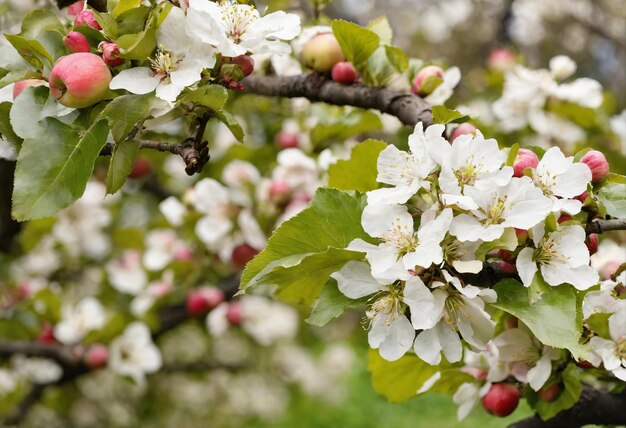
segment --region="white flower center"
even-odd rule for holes
[[[402,314],[404,313],[404,309],[402,301],[402,286],[389,285],[386,290],[380,292],[373,296],[371,300],[374,300],[367,312],[367,317],[364,321],[369,324],[370,321],[377,315],[381,313],[385,315],[385,324],[389,326],[394,321]]]
[[[486,218],[482,221],[484,225],[494,225],[502,223],[505,219],[504,217],[504,213],[507,207],[506,202],[508,196],[504,196],[491,205],[488,209],[481,209],[486,216]]]
[[[556,243],[552,237],[549,238],[545,238],[541,245],[533,252],[532,260],[541,265],[548,265],[555,261],[559,261],[566,262],[571,258],[554,248]]]
[[[532,177],[532,180],[536,187],[540,188],[544,194],[549,197],[553,195],[552,189],[555,185],[556,175],[552,174],[548,172],[544,172],[539,174],[535,173]]]
[[[464,166],[454,170],[454,175],[458,181],[460,187],[464,187],[466,185],[474,185],[475,182],[480,171],[483,167],[482,163],[474,162],[474,158],[472,154],[467,160]]]
[[[229,1],[224,1],[220,4],[222,11],[222,22],[226,28],[227,35],[237,44],[241,42],[242,37],[250,25],[260,17],[254,6],[232,3]]]
[[[406,226],[395,223],[391,230],[388,231],[380,238],[385,246],[393,248],[399,258],[412,251],[418,246],[418,240],[416,234]]]
[[[177,59],[171,55],[173,54],[166,51],[161,48],[159,48],[156,53],[155,57],[150,59],[151,66],[155,74],[163,77],[167,77],[171,72],[176,70],[177,66]]]

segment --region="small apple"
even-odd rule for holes
[[[345,60],[344,55],[338,42],[332,33],[321,33],[311,38],[304,46],[301,56],[302,61],[305,66],[322,73],[327,73],[331,71],[334,65]]]
[[[97,21],[92,10],[86,9],[79,12],[76,17],[74,21],[74,26],[82,26],[80,25],[88,26],[97,30],[102,30],[102,28]]]
[[[68,55],[60,58],[55,64],[50,74],[49,81],[51,94],[56,98],[59,103],[67,107],[82,108],[91,106],[105,99],[109,90],[109,84],[112,78],[109,68],[99,56],[91,53],[80,52]]]
[[[561,389],[558,384],[553,384],[543,388],[537,391],[537,395],[542,401],[549,402],[553,402],[560,395]]]
[[[104,367],[107,365],[109,357],[109,352],[107,346],[100,344],[94,344],[89,347],[83,358],[86,366],[90,369],[96,369]]]
[[[149,160],[144,158],[138,158],[135,163],[128,177],[135,179],[139,179],[143,178],[147,176],[151,173],[151,164]]]
[[[238,268],[242,268],[260,252],[258,250],[247,244],[240,244],[234,248],[231,257],[231,261],[234,266]]]
[[[345,84],[351,84],[355,82],[359,76],[352,62],[346,61],[342,61],[335,64],[332,69],[331,76],[334,81],[338,83]]]
[[[298,134],[290,131],[283,130],[276,133],[275,141],[278,147],[282,149],[295,148],[299,147],[299,141]]]
[[[502,417],[510,415],[518,406],[520,394],[517,387],[513,385],[504,383],[494,383],[485,396],[482,397],[482,404],[486,411],[492,414]]]
[[[474,133],[477,129],[475,126],[469,123],[462,123],[453,130],[450,136],[449,140],[452,144],[459,136],[469,134],[474,134]]]
[[[224,301],[224,294],[218,287],[203,287],[201,288],[191,290],[187,296],[186,301],[186,310],[188,315],[194,317],[204,315]]]
[[[13,87],[13,99],[15,100],[22,92],[26,87],[33,86],[39,86],[47,84],[44,80],[38,79],[27,79],[20,81],[16,82]]]
[[[90,45],[87,39],[81,32],[71,31],[63,38],[63,42],[68,49],[73,53],[82,52],[90,52]]]
[[[230,325],[240,325],[243,321],[243,314],[240,302],[233,302],[228,306],[226,314],[226,318]]]
[[[444,70],[440,67],[434,65],[430,65],[421,69],[417,74],[413,80],[413,84],[411,90],[415,94],[419,96],[427,96],[431,92],[424,90],[423,85],[425,80],[430,77],[438,77],[436,78],[444,79],[445,74]]]
[[[116,67],[124,63],[124,59],[119,57],[120,53],[119,47],[116,43],[108,42],[101,42],[97,48],[102,52],[102,57],[105,63],[110,67]]]

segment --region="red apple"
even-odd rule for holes
[[[109,91],[109,84],[112,78],[109,68],[99,56],[91,53],[74,53],[60,58],[55,64],[50,74],[49,83],[51,92],[60,104],[68,107],[79,108],[89,107],[105,99]]]
[[[13,87],[13,99],[15,100],[22,92],[26,87],[33,86],[38,86],[45,85],[46,81],[39,79],[28,79],[16,82]]]
[[[240,244],[234,248],[233,253],[232,251],[231,261],[234,266],[238,268],[242,268],[260,252],[256,249],[247,244]]]
[[[558,384],[553,384],[549,386],[541,389],[537,392],[538,397],[543,401],[548,402],[553,402],[560,395],[561,390]]]
[[[355,82],[359,76],[352,62],[346,61],[341,61],[334,65],[332,69],[331,76],[334,81],[338,83],[345,84],[350,84]]]
[[[149,160],[144,158],[138,158],[135,163],[129,175],[130,178],[137,179],[143,178],[147,176],[151,173],[151,165]]]
[[[344,61],[344,56],[340,46],[335,37],[332,33],[321,33],[311,38],[304,46],[301,57],[302,61],[305,66],[322,73],[327,73],[331,71],[334,65],[341,61]]]
[[[482,399],[483,407],[490,413],[502,417],[510,415],[518,406],[520,394],[517,387],[513,385],[504,383],[497,383],[492,385],[490,389]]]
[[[431,65],[423,68],[418,72],[413,81],[413,84],[411,90],[414,94],[421,96],[426,96],[430,94],[430,91],[425,91],[422,87],[425,80],[430,77],[437,77],[443,79],[445,75],[444,70],[440,67]]]
[[[109,352],[107,346],[100,344],[94,344],[89,347],[83,358],[86,366],[91,369],[96,369],[101,368],[107,365],[109,357]]]
[[[275,141],[278,147],[282,149],[291,148],[295,148],[299,147],[299,139],[297,133],[283,130],[276,133]]]
[[[233,302],[228,306],[226,316],[227,321],[232,325],[240,325],[243,320],[243,315],[240,302]]]
[[[89,9],[85,9],[78,13],[74,21],[74,27],[83,25],[88,26],[97,30],[103,29],[97,21],[93,12]]]
[[[186,308],[187,314],[193,317],[204,315],[224,301],[224,294],[218,287],[203,287],[201,288],[191,290],[187,296],[186,303]]]
[[[74,31],[70,31],[63,39],[65,45],[70,51],[74,53],[81,52],[90,52],[90,45],[87,39],[82,33]]]

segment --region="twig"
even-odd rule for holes
[[[559,413],[553,418],[544,421],[537,415],[509,425],[509,428],[579,428],[585,425],[591,424],[598,425],[626,425],[626,394],[610,394],[606,392],[595,389],[587,385],[583,385],[583,390],[577,403],[572,407]]]
[[[46,384],[33,384],[29,392],[26,394],[13,413],[6,421],[7,426],[19,426],[26,418],[30,410],[41,398],[46,388]]]
[[[593,233],[600,234],[604,232],[620,230],[626,230],[626,219],[614,219],[610,220],[600,219],[592,221],[587,224],[586,229],[587,234],[591,234]]]
[[[248,76],[243,80],[245,92],[261,95],[292,98],[297,97],[303,97],[313,101],[319,101],[334,105],[359,107],[366,109],[373,109],[396,116],[403,123],[410,126],[414,126],[421,121],[425,127],[432,124],[432,115],[431,106],[424,100],[410,93],[390,90],[390,89],[360,85],[343,85],[330,80],[316,73],[310,73],[294,76]]]

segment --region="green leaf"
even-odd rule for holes
[[[506,165],[509,166],[513,166],[517,157],[517,155],[519,151],[519,145],[518,143],[514,143],[510,148],[507,156]]]
[[[97,121],[80,140],[73,129],[54,118],[46,118],[41,122],[45,130],[46,139],[24,139],[18,158],[15,174],[15,182],[13,196],[13,216],[19,221],[30,220],[50,216],[71,204],[82,195],[101,149],[105,144],[109,129],[106,121]]]
[[[457,123],[461,123],[469,120],[469,117],[455,110],[450,109],[442,105],[437,105],[432,107],[433,117],[433,122],[439,124]]]
[[[585,321],[591,331],[598,334],[599,336],[609,340],[611,339],[609,327],[608,320],[613,314],[609,313],[594,313]]]
[[[11,143],[14,144],[21,144],[22,140],[19,136],[15,134],[10,122],[10,111],[12,107],[12,103],[8,102],[0,103],[0,135]]]
[[[372,377],[372,384],[375,391],[385,397],[389,402],[396,403],[402,402],[417,396],[417,392],[424,384],[429,379],[440,370],[438,366],[432,366],[412,354],[406,354],[398,360],[392,362],[384,359],[380,356],[378,350],[374,349],[369,350],[368,368]]]
[[[330,140],[344,141],[348,138],[358,134],[374,131],[379,129],[383,126],[380,117],[374,112],[363,110],[354,110],[349,113],[337,115],[326,121],[317,124],[311,133],[311,139],[314,145],[319,145]]]
[[[428,76],[423,81],[421,86],[420,87],[419,92],[425,94],[430,94],[439,86],[443,83],[443,79],[439,77],[435,76]]]
[[[231,114],[227,112],[223,111],[214,111],[215,117],[219,120],[226,125],[233,135],[239,142],[243,142],[244,138],[244,133],[243,129],[237,119]]]
[[[276,296],[287,303],[312,305],[319,296],[324,286],[328,281],[331,274],[339,270],[349,261],[363,259],[363,253],[330,247],[325,251],[317,253],[301,254],[286,257],[270,263],[248,283],[246,287],[254,287],[262,285],[276,288]]]
[[[365,62],[374,52],[379,47],[380,39],[376,33],[351,22],[340,20],[334,20],[331,25],[333,32],[347,60],[352,62],[356,67]]]
[[[56,117],[60,120],[65,121],[65,118],[57,117],[70,110],[56,102],[50,95],[49,89],[43,85],[37,87],[26,87],[20,95],[14,102],[10,112],[10,120],[12,128],[17,135],[24,139],[29,138],[33,139],[38,138],[43,138],[45,131],[43,127],[39,125],[39,121],[47,117]],[[79,113],[75,110],[66,117],[72,120]]]
[[[376,181],[377,173],[377,160],[380,153],[387,145],[386,143],[378,140],[369,139],[360,143],[353,148],[349,160],[340,160],[330,166],[328,172],[328,186],[334,188],[342,190],[356,190],[362,192],[373,190],[378,188],[380,184]]]
[[[541,299],[544,293],[550,292],[550,286],[543,278],[540,272],[536,272],[530,285],[528,288],[528,298],[531,305],[534,304]]]
[[[42,73],[46,68],[51,69],[54,61],[51,56],[40,42],[36,40],[27,38],[17,35],[4,34],[6,38],[17,51],[22,58]]]
[[[364,301],[351,299],[347,297],[338,289],[336,281],[332,277],[322,290],[318,300],[310,315],[306,320],[309,324],[321,327],[333,319],[342,315],[347,309],[356,308],[364,304]]]
[[[389,60],[385,46],[381,46],[374,51],[374,53],[368,58],[366,63],[357,68],[357,70],[366,84],[372,86],[386,86],[389,82],[394,74],[395,68]]]
[[[405,71],[409,66],[409,57],[401,49],[394,46],[385,46],[386,55],[390,63],[393,65],[397,72],[401,73]]]
[[[371,31],[377,34],[380,39],[380,43],[389,45],[392,41],[393,31],[390,25],[386,16],[382,16],[373,20],[368,23],[366,28]]]
[[[341,258],[344,263],[355,257],[357,253],[344,250],[353,239],[360,238],[371,242],[371,238],[361,228],[361,216],[367,198],[363,195],[331,189],[320,188],[315,194],[310,206],[294,217],[281,224],[269,239],[265,250],[258,255],[246,266],[241,279],[241,289],[245,290],[253,284],[259,284],[266,280],[281,281],[295,270],[304,276],[312,275],[312,292],[305,291],[306,295],[304,300],[311,302],[315,299],[321,290],[318,282],[326,282],[331,272],[325,272],[320,276],[313,272],[304,272],[304,269],[324,269],[332,263],[331,257]],[[275,277],[266,278],[275,268],[278,272]]]
[[[21,35],[28,38],[35,38],[42,33],[48,31],[55,31],[64,34],[66,30],[63,24],[54,13],[46,9],[35,9],[24,16],[21,28]]]
[[[106,179],[106,188],[107,194],[114,194],[122,187],[132,170],[139,152],[139,143],[135,140],[124,140],[116,144],[112,154]]]
[[[497,302],[491,305],[515,316],[528,326],[535,336],[544,344],[558,348],[566,348],[576,357],[580,356],[581,350],[579,342],[582,332],[582,314],[574,291],[571,286],[563,285],[556,287],[550,287],[549,291],[544,293],[540,300],[531,305],[526,288],[516,280],[508,279],[499,282],[494,288],[498,296]]]
[[[186,93],[181,97],[180,102],[192,102],[203,106],[215,111],[221,110],[224,106],[228,98],[227,90],[222,85],[207,85]]]
[[[112,11],[113,16],[117,18],[118,17],[123,13],[127,11],[137,7],[141,4],[141,0],[119,0],[117,4],[113,10]]]
[[[156,14],[151,14],[146,23],[144,30],[135,34],[125,34],[119,37],[116,41],[122,53],[120,57],[127,59],[144,60],[151,56],[156,47],[157,37],[156,39],[157,27],[157,22],[158,18]],[[135,14],[137,9],[132,9],[123,15],[131,13]]]
[[[626,184],[618,182],[611,182],[606,184],[600,188],[596,195],[605,212],[611,216],[620,219],[626,218]]]
[[[487,254],[491,251],[497,249],[506,249],[504,250],[512,251],[516,249],[518,245],[518,240],[514,228],[507,228],[501,237],[493,241],[485,242],[480,245],[476,251],[474,259],[484,261]]]
[[[153,93],[141,95],[125,95],[117,97],[110,102],[103,110],[100,114],[98,118],[108,120],[112,135],[116,142],[123,141],[138,122],[150,116],[150,110],[155,99]]]
[[[547,420],[553,417],[558,413],[571,407],[578,402],[582,391],[582,384],[580,378],[580,370],[575,364],[570,362],[561,375],[563,388],[561,392],[555,400],[551,402],[547,402],[539,399],[535,392],[527,397],[530,404],[543,420]]]

